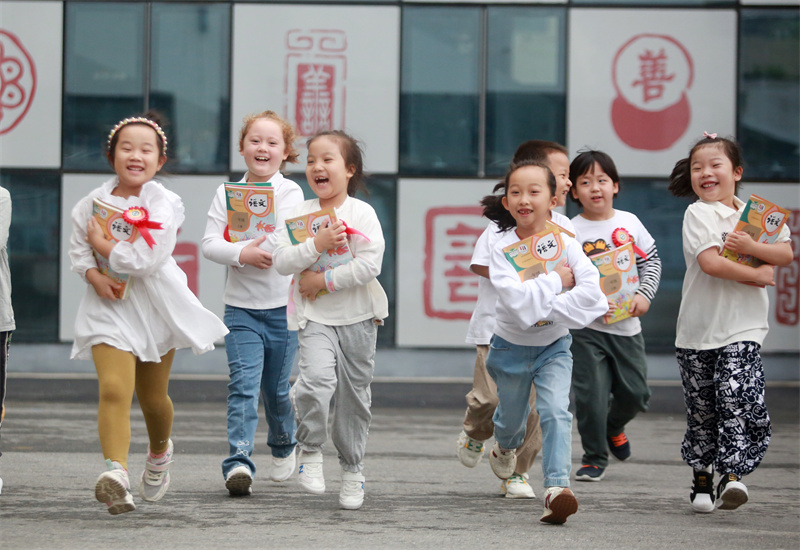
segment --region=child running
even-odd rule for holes
[[[676,196],[697,199],[686,210],[683,223],[683,247],[686,269],[677,324],[676,353],[682,380],[687,411],[687,427],[681,448],[683,460],[694,470],[694,482],[690,500],[694,512],[709,513],[716,508],[732,511],[748,501],[748,491],[741,479],[755,470],[765,455],[771,435],[771,425],[764,399],[765,382],[760,348],[768,329],[768,295],[763,285],[774,286],[774,265],[789,265],[792,259],[789,229],[784,226],[774,244],[756,242],[747,233],[733,230],[746,204],[735,195],[743,173],[741,149],[733,140],[706,133],[691,150],[688,157],[677,162],[671,174],[669,190]],[[733,262],[720,255],[723,246],[740,254],[752,256],[766,262],[758,267]],[[721,475],[715,493],[713,483],[714,470]]]
[[[139,486],[139,495],[143,500],[153,502],[163,497],[170,483],[169,467],[174,456],[171,438],[173,406],[167,392],[171,366],[176,349],[190,347],[198,354],[211,350],[228,331],[216,316],[204,308],[188,287],[186,277],[171,255],[176,243],[177,232],[184,219],[184,208],[180,197],[152,179],[167,160],[167,139],[154,112],[141,117],[125,118],[114,127],[108,137],[107,158],[117,175],[79,201],[72,211],[73,228],[69,251],[72,267],[88,284],[77,313],[72,359],[94,359],[99,385],[98,432],[107,468],[97,479],[94,496],[114,515],[136,510],[131,493],[127,462],[131,436],[130,411],[134,390],[139,401],[148,432],[149,446]],[[93,214],[93,203],[96,198],[125,213],[114,222],[121,235],[137,228],[140,236],[131,242],[106,240],[103,229]],[[105,258],[113,271],[129,276],[127,298],[119,299],[120,283],[100,272],[95,253]]]
[[[272,266],[275,233],[247,241],[232,242],[227,238],[228,220],[224,183],[217,190],[209,210],[203,245],[204,257],[228,267],[225,291],[225,323],[230,331],[225,338],[230,378],[227,406],[227,423],[229,455],[222,463],[222,474],[230,496],[249,495],[256,467],[252,458],[258,421],[259,394],[263,398],[268,430],[267,443],[271,450],[270,480],[277,482],[288,480],[295,468],[295,420],[289,396],[289,380],[297,347],[297,331],[287,329],[287,307],[291,277],[280,275]],[[294,147],[295,133],[291,125],[271,110],[244,118],[239,138],[239,149],[248,169],[240,183],[269,182],[273,189],[277,228],[284,224],[289,212],[304,200],[300,186],[280,173],[286,162],[297,162],[298,154]]]
[[[303,490],[313,494],[324,494],[325,488],[322,465],[322,452],[328,436],[328,414],[333,399],[332,438],[342,470],[339,504],[344,509],[359,509],[364,501],[363,461],[371,415],[371,387],[378,325],[388,316],[388,303],[386,295],[378,281],[385,245],[380,223],[373,207],[353,196],[364,184],[362,152],[354,138],[340,131],[324,131],[309,139],[306,175],[309,185],[318,198],[305,201],[292,212],[292,217],[310,214],[325,208],[334,208],[338,220],[318,229],[313,237],[297,245],[292,245],[286,226],[278,228],[274,264],[280,274],[294,274],[293,300],[295,309],[289,316],[289,328],[298,329],[299,353],[299,375],[290,393],[298,422],[296,437],[300,450],[298,483]],[[308,271],[324,251],[338,248],[348,245],[353,257],[351,261],[322,272]]]
[[[10,194],[7,189],[0,187],[0,427],[1,429],[5,411],[4,404],[6,393],[7,372],[10,341],[12,333],[16,328],[11,298],[11,280],[9,267],[7,246],[12,212],[12,204]],[[0,477],[0,494],[4,483]]]
[[[647,313],[660,283],[661,263],[654,239],[634,214],[614,208],[613,203],[621,185],[616,167],[611,157],[601,151],[587,150],[580,153],[570,164],[570,178],[574,184],[571,190],[571,197],[582,206],[583,212],[572,219],[578,238],[587,256],[609,251],[632,240],[641,252],[635,255],[640,284],[629,307],[630,317],[610,324],[604,323],[602,318],[596,319],[586,328],[571,331],[573,363],[572,381],[578,427],[584,451],[581,468],[576,472],[576,479],[583,481],[601,481],[608,463],[609,450],[614,457],[622,461],[630,458],[631,452],[624,428],[638,413],[647,410],[651,391],[647,384],[647,368],[644,339],[642,335],[640,317]],[[615,304],[609,300],[609,308],[615,309]]]
[[[490,465],[499,479],[507,479],[514,474],[516,463],[515,450],[522,444],[526,431],[531,384],[535,385],[542,432],[542,463],[545,490],[543,523],[561,524],[578,509],[578,502],[570,488],[571,438],[572,415],[568,410],[572,364],[569,328],[582,328],[608,309],[607,302],[599,287],[599,274],[574,239],[562,234],[565,256],[551,272],[522,282],[514,266],[505,257],[504,248],[545,229],[550,210],[557,204],[555,177],[545,164],[528,160],[512,165],[504,180],[504,195],[488,195],[482,201],[485,216],[496,223],[502,233],[493,248],[490,263],[490,280],[498,294],[495,331],[486,361],[487,368],[497,387],[499,401],[493,417],[495,444],[490,454]]]
[[[457,454],[462,464],[467,467],[475,467],[482,459],[485,441],[492,436],[494,429],[492,418],[497,405],[497,392],[495,384],[487,372],[485,362],[494,328],[497,294],[489,280],[489,262],[491,252],[500,232],[495,223],[490,223],[476,243],[470,267],[472,271],[480,276],[477,303],[469,324],[466,342],[476,346],[476,357],[472,390],[466,395],[467,409],[457,444]],[[515,472],[511,477],[501,483],[501,489],[507,498],[534,498],[535,494],[528,482],[528,473],[542,445],[539,417],[535,407],[536,391],[532,384],[530,398],[530,414],[527,421],[525,438],[517,451],[517,460]],[[572,184],[569,178],[569,162],[566,148],[557,143],[539,140],[531,140],[519,145],[513,161],[532,160],[546,164],[556,176],[558,207],[564,207],[566,194]],[[575,230],[569,218],[551,209],[549,218],[558,225],[574,234]],[[493,193],[503,189],[505,184],[501,182],[495,186]]]

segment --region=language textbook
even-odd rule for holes
[[[551,272],[566,254],[560,231],[555,225],[549,226],[543,231],[521,240],[503,249],[505,256],[515,269],[523,282],[541,275]]]
[[[601,289],[608,299],[615,304],[617,308],[603,316],[603,322],[608,325],[630,317],[630,308],[635,294],[639,287],[639,279],[632,242],[628,243],[615,249],[593,255],[589,258],[599,271]]]
[[[228,219],[227,236],[229,241],[233,243],[253,239],[274,232],[276,221],[274,198],[274,190],[270,183],[224,183]]]
[[[751,195],[747,202],[740,218],[733,231],[742,231],[748,234],[757,242],[771,244],[775,242],[782,228],[790,216],[790,211],[780,207],[756,195]],[[739,254],[727,249],[723,245],[722,256],[733,261],[755,267],[763,264],[764,262],[752,256]]]
[[[286,220],[286,224],[292,244],[299,244],[316,235],[319,229],[338,220],[334,208],[326,208],[315,212]],[[322,252],[317,260],[308,270],[316,272],[322,272],[346,264],[354,258],[348,245],[344,244],[340,247]],[[327,294],[328,290],[322,290],[317,293],[317,297]]]
[[[95,198],[93,202],[93,215],[103,230],[106,239],[115,242],[125,241],[131,243],[138,238],[139,233],[135,226],[123,220],[123,210]],[[129,291],[129,283],[130,275],[116,272],[110,266],[108,259],[94,251],[99,271],[121,285],[120,289],[115,291],[116,298],[123,300],[127,298]]]

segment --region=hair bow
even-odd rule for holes
[[[718,134],[716,133],[709,133],[704,131],[704,133],[703,137],[705,138],[716,139]]]

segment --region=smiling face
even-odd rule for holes
[[[242,140],[240,147],[240,153],[243,157],[248,168],[248,182],[266,182],[279,171],[282,164],[288,157],[282,129],[277,122],[264,118],[258,118],[252,122]]]
[[[741,180],[743,170],[741,166],[736,168],[720,146],[711,144],[699,147],[692,155],[690,162],[690,172],[692,189],[700,199],[706,202],[713,202],[718,201],[735,210],[733,199],[735,195],[736,183]]]
[[[113,157],[113,166],[118,178],[118,185],[113,194],[127,198],[132,195],[138,196],[142,186],[153,178],[166,161],[166,157],[161,156],[161,143],[154,129],[144,124],[129,124],[118,130],[118,138],[114,148]]]
[[[613,198],[619,190],[619,182],[614,182],[610,176],[604,172],[598,163],[593,163],[591,170],[577,177],[571,192],[572,196],[580,202],[583,207],[582,217],[592,221],[600,221],[609,219],[614,216],[613,205]]]
[[[550,210],[557,205],[557,198],[553,196],[548,185],[548,175],[546,169],[538,166],[523,166],[510,174],[506,194],[502,200],[503,205],[515,220],[517,224],[517,233],[520,238],[525,238],[543,230],[548,219]]]
[[[572,186],[572,183],[569,178],[570,168],[570,164],[567,155],[559,151],[551,151],[547,157],[547,165],[553,173],[556,179],[557,190],[556,195],[558,202],[557,206],[564,206],[566,202],[567,194]]]
[[[348,182],[355,172],[355,167],[346,165],[339,143],[334,139],[328,136],[321,136],[316,138],[309,144],[308,149],[306,172],[306,176],[310,187],[320,200],[320,207],[325,208],[330,206],[337,207],[344,202],[348,195]]]

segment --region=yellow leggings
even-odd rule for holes
[[[131,436],[130,415],[134,389],[139,401],[148,432],[150,450],[156,455],[167,449],[173,421],[173,404],[168,395],[168,383],[175,350],[171,350],[162,357],[160,363],[141,361],[131,353],[102,343],[91,348],[98,376],[99,386],[98,431],[104,458],[119,462],[126,469]]]

